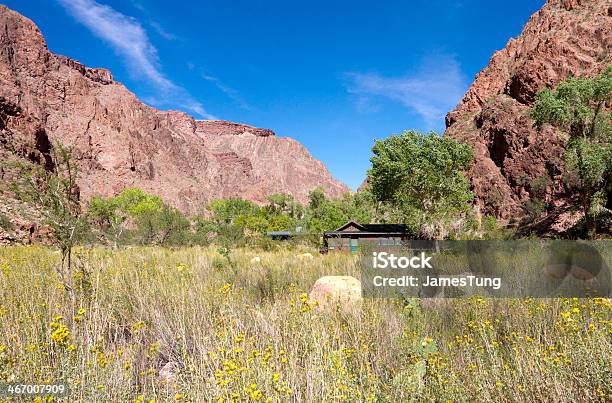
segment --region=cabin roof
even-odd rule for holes
[[[405,233],[409,232],[409,227],[405,224],[364,224],[358,223],[354,221],[350,221],[335,230],[330,232],[340,232],[344,231],[348,228],[353,227],[363,232],[375,232],[379,233],[383,232],[398,233]]]
[[[404,224],[364,224],[353,221],[350,221],[333,231],[326,231],[323,236],[334,236],[347,234],[350,235],[352,234],[365,236],[372,235],[392,235],[396,236],[401,235],[406,235],[410,233],[408,226]]]
[[[366,231],[371,232],[380,232],[401,233],[408,233],[410,228],[405,224],[362,224]]]

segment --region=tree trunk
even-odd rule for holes
[[[587,214],[585,217],[586,228],[587,232],[587,239],[591,239],[595,238],[596,232],[596,223],[595,219],[591,214]]]
[[[590,204],[584,204],[583,207],[584,215],[586,230],[586,235],[587,239],[592,239],[595,237],[596,233],[596,223],[595,218],[590,212]]]

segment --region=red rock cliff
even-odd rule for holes
[[[38,128],[46,133],[52,142],[58,141],[68,146],[73,146],[82,171],[80,184],[82,198],[86,201],[94,195],[110,196],[134,185],[157,195],[187,213],[196,213],[208,201],[222,197],[241,197],[263,202],[268,194],[279,192],[289,193],[304,203],[309,191],[321,185],[328,195],[337,197],[350,190],[345,185],[333,179],[323,164],[312,157],[305,147],[293,139],[276,137],[272,131],[225,121],[197,121],[183,112],[157,110],[142,103],[126,87],[115,81],[108,70],[89,68],[64,56],[51,54],[40,31],[32,21],[5,7],[0,5],[0,95],[7,104],[17,108],[37,122]]]
[[[506,219],[521,216],[521,204],[532,196],[532,185],[537,178],[548,177],[551,181],[546,198],[555,205],[561,205],[567,196],[561,183],[562,161],[565,139],[549,127],[540,132],[536,131],[528,114],[536,93],[544,87],[553,87],[569,76],[593,76],[611,64],[612,30],[612,4],[607,0],[549,0],[543,8],[531,17],[518,38],[510,39],[506,47],[493,55],[487,67],[478,74],[474,82],[456,109],[447,115],[445,134],[471,144],[475,149],[476,156],[475,163],[469,174],[481,210]]]

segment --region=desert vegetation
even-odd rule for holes
[[[481,401],[612,401],[612,314],[611,299],[487,299],[477,296],[453,300],[401,299],[366,299],[351,307],[339,305],[325,310],[308,294],[318,277],[333,275],[360,277],[359,255],[319,254],[321,231],[336,229],[347,221],[408,224],[415,238],[442,239],[504,239],[514,236],[492,216],[476,217],[470,184],[464,175],[475,155],[471,147],[446,136],[409,131],[375,142],[367,187],[359,193],[329,199],[321,188],[313,189],[306,205],[285,194],[272,194],[261,204],[239,198],[212,200],[197,215],[188,217],[158,196],[130,187],[111,197],[95,197],[84,204],[78,195],[78,171],[69,151],[55,144],[52,164],[22,163],[11,167],[15,182],[5,193],[35,207],[41,224],[47,225],[46,246],[10,246],[0,250],[0,381],[66,382],[71,391],[70,400],[83,401]],[[592,238],[609,223],[610,205],[610,69],[593,79],[568,79],[556,89],[540,91],[531,115],[540,130],[547,124],[567,139],[564,186],[574,207],[582,212],[585,230],[576,236]],[[526,221],[536,221],[546,210],[550,176],[520,179],[532,198],[524,204]],[[285,229],[298,235],[288,242],[274,242],[264,234]],[[492,191],[485,203],[502,206],[504,194]],[[1,214],[0,227],[12,232],[11,218]]]
[[[605,231],[609,231],[611,221],[610,212],[612,197],[612,113],[608,105],[612,100],[612,66],[592,78],[582,78],[570,77],[562,82],[554,89],[545,88],[537,94],[536,101],[530,113],[537,127],[541,129],[544,124],[553,125],[566,139],[566,151],[564,157],[564,186],[574,196],[573,206],[583,214],[582,224],[584,231],[579,235],[594,238],[599,227]]]
[[[334,274],[359,276],[358,256],[334,254],[320,255],[309,249],[315,259],[306,261],[295,257],[303,248],[264,251],[241,247],[223,255],[214,247],[169,248],[139,247],[118,250],[76,247],[70,281],[74,296],[67,293],[56,268],[61,265],[61,254],[43,246],[0,248],[0,382],[29,379],[39,382],[63,381],[70,385],[70,401],[449,401],[609,401],[612,396],[610,366],[612,358],[612,305],[609,299],[493,300],[476,297],[446,301],[408,300],[364,300],[356,308],[321,311],[307,293],[317,277]]]

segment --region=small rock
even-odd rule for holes
[[[309,295],[310,300],[316,300],[320,309],[325,310],[338,304],[344,309],[354,308],[362,300],[361,283],[357,278],[349,276],[326,276],[318,279],[315,283]]]
[[[314,258],[312,254],[310,253],[302,253],[304,254],[299,254],[295,256],[298,258],[304,260],[314,260]]]
[[[166,383],[174,383],[177,381],[180,367],[178,363],[173,361],[169,361],[159,370],[159,381]]]
[[[250,260],[251,265],[252,264],[256,264],[261,262],[261,258],[258,256],[256,256],[254,257]]]

